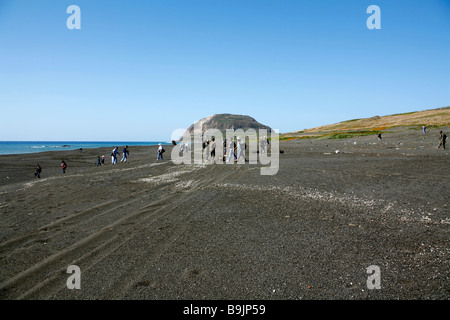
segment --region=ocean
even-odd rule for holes
[[[171,143],[160,141],[138,142],[110,142],[76,141],[0,141],[0,155],[13,154],[18,154],[35,153],[48,151],[71,150],[78,150],[81,148],[86,149],[90,148],[111,147],[111,148],[118,146],[121,151],[125,145],[132,146],[138,146],[157,145],[160,143],[164,145],[168,145]]]

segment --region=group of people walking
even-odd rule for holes
[[[111,155],[112,163],[113,165],[117,163],[117,156],[120,155],[118,151],[118,147],[117,147],[112,150]],[[127,163],[128,154],[129,156],[128,146],[125,146],[122,153],[122,157],[121,162]],[[35,168],[35,174],[34,172],[35,177],[39,179],[42,171],[42,168],[38,163]],[[96,162],[97,167],[105,164],[105,156],[103,155],[97,157],[97,164]],[[65,174],[67,166],[67,164],[63,159],[61,162],[62,173]]]
[[[223,153],[222,154],[224,160],[228,163],[232,160],[236,162],[245,162],[246,159],[245,156],[246,145],[245,140],[238,136],[235,141],[232,137],[222,140]],[[216,142],[213,136],[210,141],[208,138],[203,144],[203,149],[206,155],[206,160],[214,160],[216,156]],[[267,146],[269,143],[266,137],[260,139],[260,152],[267,153]],[[179,151],[184,151],[181,147]]]
[[[245,151],[246,145],[244,141],[239,137],[237,137],[237,141],[236,142],[230,137],[228,141],[228,156],[226,162],[229,163],[234,157],[233,161],[237,162],[242,159],[245,163]],[[225,153],[226,155],[226,151],[225,149]]]
[[[214,160],[216,156],[216,149],[220,150],[220,145],[223,147],[222,151],[222,156],[224,161],[228,162],[232,161],[232,159],[236,162],[241,161],[245,162],[245,151],[247,146],[244,139],[239,136],[235,139],[232,137],[222,140],[222,143],[216,144],[215,136],[210,139],[206,139],[202,144],[202,148],[207,161]],[[260,138],[259,143],[259,153],[267,153],[268,147],[270,143],[266,136]],[[180,141],[180,152],[190,152],[190,143],[188,142]]]
[[[111,155],[111,161],[112,165],[113,165],[117,164],[118,156],[120,156],[120,154],[118,150],[118,147],[115,147],[111,152],[110,157]],[[126,163],[129,155],[128,145],[123,148],[122,155],[122,159],[119,161],[122,163]],[[96,162],[97,167],[105,164],[105,156],[103,155],[97,157],[97,164]]]
[[[117,164],[117,157],[121,155],[120,154],[118,150],[118,147],[116,147],[112,150],[111,155],[111,160],[113,165],[116,164]],[[126,163],[128,158],[129,153],[128,146],[123,147],[121,163]],[[97,165],[98,167],[98,162]]]

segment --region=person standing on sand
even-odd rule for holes
[[[265,136],[261,138],[261,148],[260,148],[262,151],[262,153],[267,153],[267,147],[268,141],[266,137],[267,136]]]
[[[128,146],[125,146],[123,150],[123,155],[121,161],[121,162],[125,162],[125,163],[127,162],[127,158],[129,153],[128,148]]]
[[[239,136],[237,139],[237,156],[236,158],[239,163],[240,158],[242,157],[245,163],[245,147],[244,143]]]
[[[105,156],[103,155],[102,154],[101,164],[104,165],[105,160]]]
[[[205,147],[206,149],[206,160],[209,160],[210,152],[210,142],[208,138],[206,141]]]
[[[64,174],[67,167],[67,165],[65,161],[63,160],[62,159],[61,165],[63,174]]]
[[[264,153],[264,150],[263,137],[260,137],[259,144],[259,153]]]
[[[34,175],[38,178],[40,178],[40,174],[42,170],[42,169],[38,163],[36,166],[36,170]]]
[[[113,165],[117,163],[118,147],[114,148],[111,154],[112,159],[112,163]]]
[[[423,126],[423,133],[426,133],[426,126]]]
[[[224,161],[226,160],[227,148],[227,143],[226,139],[223,139],[223,155],[222,157]]]
[[[216,145],[214,136],[211,141],[211,143],[210,150],[211,148],[210,154],[211,160],[214,161],[215,155],[215,151]]]
[[[235,148],[233,139],[231,136],[229,139],[229,146],[228,144],[229,151],[229,155],[227,160],[226,161],[227,163],[230,162],[231,158],[236,155],[234,153]]]
[[[97,158],[97,167],[102,165],[101,162],[101,158],[99,155]]]
[[[157,159],[155,160],[159,160],[161,158],[162,161],[163,159],[163,154],[165,151],[163,148],[161,143],[159,143],[159,145],[157,153]]]
[[[446,140],[447,137],[445,133],[442,132],[444,131],[440,131],[440,140],[439,144],[437,148],[438,150],[442,145],[443,147],[444,151],[445,150],[445,146]]]

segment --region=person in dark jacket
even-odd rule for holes
[[[121,162],[125,162],[126,164],[129,153],[128,146],[125,146],[123,150],[123,155],[121,161]]]
[[[445,150],[445,146],[446,140],[447,137],[445,133],[442,132],[444,131],[440,131],[440,139],[439,144],[437,148],[438,150],[442,145],[443,147],[444,151]]]
[[[210,150],[211,150],[210,152],[210,156],[213,161],[215,158],[215,151],[216,145],[214,136],[211,141]]]
[[[42,170],[42,169],[38,163],[36,166],[36,170],[34,175],[38,178],[40,178],[40,174]]]
[[[67,165],[65,161],[63,160],[62,159],[61,165],[63,174],[64,174],[67,167]]]

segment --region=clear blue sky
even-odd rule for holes
[[[281,132],[289,132],[350,119],[450,106],[450,0],[308,0],[150,0],[144,1],[56,0],[0,0],[0,101],[1,115],[0,140],[79,140],[134,141],[169,140],[173,130],[187,127],[196,120],[215,113],[247,114]],[[68,30],[66,8],[73,3],[81,8],[81,30]],[[368,30],[366,8],[373,3],[381,8],[381,30]]]

